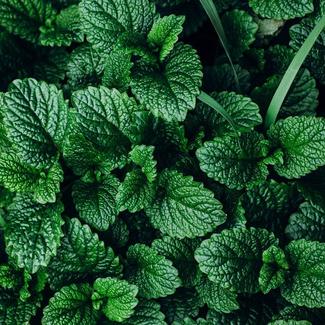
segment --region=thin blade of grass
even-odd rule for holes
[[[237,73],[234,67],[232,59],[230,53],[228,43],[220,17],[216,8],[214,4],[213,0],[200,0],[201,4],[208,16],[216,32],[223,47],[227,57],[230,63],[234,76],[237,88],[240,91],[239,81]]]
[[[235,123],[231,117],[223,107],[213,98],[209,95],[203,91],[202,90],[200,94],[198,97],[199,100],[203,103],[207,105],[213,109],[227,120],[234,130],[236,134],[237,136],[238,134],[238,132],[236,128],[236,124]]]
[[[325,14],[319,21],[314,28],[310,33],[300,48],[291,62],[284,75],[271,101],[266,114],[265,121],[265,128],[267,129],[275,122],[280,109],[297,74],[309,53],[317,39],[320,34],[325,26]]]

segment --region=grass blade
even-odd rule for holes
[[[236,128],[236,125],[232,118],[227,112],[216,100],[206,93],[202,91],[198,97],[199,100],[203,103],[207,105],[213,109],[221,115],[227,120],[234,130],[237,135],[238,135],[238,132]]]
[[[216,8],[214,4],[213,0],[200,0],[202,6],[206,12],[218,36],[223,47],[227,57],[230,63],[234,75],[237,88],[240,90],[239,81],[237,73],[234,67],[228,46],[228,42],[222,25],[220,17]]]
[[[268,129],[276,120],[278,114],[288,92],[298,72],[309,53],[318,37],[324,28],[325,26],[325,14],[316,25],[310,33],[296,54],[285,73],[272,99],[267,111],[265,119],[265,128]]]

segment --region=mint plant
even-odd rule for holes
[[[124,324],[128,325],[301,324],[325,324],[325,122],[321,94],[324,90],[325,26],[325,0],[200,0],[0,0],[0,244],[0,324],[17,325],[93,325]]]

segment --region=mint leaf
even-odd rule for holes
[[[199,161],[201,170],[207,174],[211,178],[225,185],[231,189],[241,189],[245,187],[250,187],[256,184],[263,182],[266,178],[268,174],[268,170],[265,163],[265,159],[269,151],[270,146],[267,140],[260,134],[254,131],[253,132],[242,134],[239,138],[228,136],[220,137],[216,138],[212,141],[204,143],[203,147],[199,148],[196,154]]]
[[[247,228],[234,228],[232,229],[223,231],[219,234],[214,234],[208,239],[203,241],[200,247],[196,250],[195,257],[199,264],[201,271],[206,274],[211,281],[215,282],[225,288],[232,288],[239,292],[253,293],[258,292],[259,288],[258,281],[258,273],[262,265],[262,255],[264,251],[272,245],[276,245],[278,241],[273,234],[264,229]]]
[[[249,49],[250,45],[255,41],[255,35],[258,29],[258,25],[253,19],[247,12],[241,10],[235,9],[236,10],[226,12],[222,17],[222,23],[225,29],[225,32],[228,40],[230,51],[233,57],[237,58],[241,57],[244,52]]]
[[[210,95],[222,106],[232,119],[236,126],[236,130],[243,133],[251,131],[256,126],[262,123],[262,118],[259,112],[259,108],[250,98],[231,92],[222,92],[220,93],[214,92]],[[200,102],[194,112],[197,114],[206,127],[206,131],[210,137],[220,136],[235,132],[227,120],[210,107]]]
[[[4,99],[5,108],[4,111],[4,120],[9,139],[13,142],[15,148],[22,161],[35,168],[50,167],[57,159],[58,153],[58,149],[62,144],[66,132],[68,108],[63,96],[62,91],[57,89],[55,85],[49,85],[44,82],[39,82],[34,79],[25,79],[23,80],[15,80],[9,87],[9,91],[5,94]]]
[[[131,71],[133,64],[131,60],[131,55],[129,50],[121,47],[117,47],[112,50],[107,57],[105,63],[105,67],[102,82],[103,85],[109,88],[115,88],[122,92],[128,90],[131,79]]]
[[[153,248],[161,255],[172,261],[177,270],[178,270],[179,276],[182,281],[182,285],[185,287],[191,287],[197,284],[200,278],[200,274],[197,263],[194,259],[194,251],[198,246],[200,242],[199,240],[184,239],[182,240],[166,236],[162,238],[154,240],[152,244],[152,248]]]
[[[285,284],[281,287],[281,292],[284,298],[294,304],[311,308],[319,308],[325,306],[324,281],[325,271],[325,257],[324,252],[325,244],[314,241],[307,241],[303,239],[301,240],[293,241],[286,247],[285,252],[290,268],[290,272]]]
[[[129,318],[134,312],[133,308],[137,305],[138,301],[135,297],[136,297],[138,290],[136,286],[128,283],[127,281],[114,278],[100,278],[95,281],[93,286],[94,292],[92,296],[93,303],[95,310],[98,304],[101,308],[101,309],[108,319],[119,322]]]
[[[277,234],[282,235],[284,229],[283,220],[285,218],[290,214],[291,202],[294,194],[291,187],[284,183],[279,183],[273,180],[271,180],[260,184],[250,189],[242,195],[241,200],[249,226],[262,227],[269,229]]]
[[[53,204],[56,200],[56,195],[60,190],[60,184],[63,180],[63,172],[59,163],[54,163],[50,169],[46,170],[38,170],[20,161],[19,157],[12,152],[0,154],[0,181],[5,187],[11,191],[13,191],[32,194],[36,202],[44,204],[49,202]]]
[[[139,296],[149,299],[163,297],[173,294],[175,292],[176,288],[180,286],[180,281],[177,270],[172,265],[171,261],[160,255],[153,249],[143,244],[135,244],[137,245],[130,246],[127,253],[127,259],[126,278],[129,282],[138,286],[139,292]]]
[[[55,18],[51,23],[50,26],[44,26],[40,28],[41,34],[39,40],[40,44],[44,46],[70,46],[73,41],[79,42],[83,42],[83,34],[81,31],[81,27],[79,9],[77,5],[72,5],[67,8],[63,9]]]
[[[106,248],[104,242],[100,241],[97,234],[93,233],[88,225],[83,225],[76,219],[67,220],[66,230],[60,246],[55,257],[51,261],[50,265],[48,266],[49,280],[50,284],[53,289],[57,289],[68,283],[71,283],[82,280],[86,278],[95,278],[99,276],[115,276],[119,274],[121,269],[118,259],[111,248]]]
[[[263,252],[263,265],[260,271],[259,278],[259,284],[261,289],[263,293],[267,293],[271,290],[280,287],[285,281],[286,270],[288,270],[289,266],[284,253],[281,249],[276,246],[270,246],[267,250]]]
[[[156,166],[157,162],[154,157],[154,151],[155,147],[151,146],[139,145],[135,146],[134,146],[129,155],[132,162],[141,167],[142,172],[144,173],[147,178],[149,182],[153,182],[156,178],[157,174]]]
[[[169,324],[173,324],[179,321],[183,321],[183,319],[189,316],[194,317],[198,316],[200,308],[203,304],[195,290],[189,289],[179,288],[176,293],[167,297],[160,299],[161,307],[162,312],[166,315],[166,322]]]
[[[287,236],[291,239],[302,239],[318,241],[323,242],[325,241],[325,210],[321,207],[314,204],[307,202],[303,202],[299,207],[299,211],[291,215],[289,219],[288,224],[285,230]]]
[[[273,1],[263,0],[249,0],[249,4],[255,12],[263,17],[277,19],[285,19],[285,20],[304,16],[307,14],[312,12],[314,8],[312,0],[302,0],[297,2],[293,1],[277,0]]]
[[[128,172],[124,180],[120,185],[118,189],[118,193],[116,199],[117,205],[120,211],[128,210],[133,213],[141,210],[149,206],[152,202],[155,196],[155,184],[151,183],[147,180],[146,175],[140,170],[135,170]]]
[[[95,85],[99,84],[102,76],[105,65],[105,55],[100,51],[93,48],[88,44],[83,44],[73,50],[70,56],[67,66],[67,73],[68,83],[70,87],[74,90],[85,88],[88,86]]]
[[[72,284],[72,285],[64,287],[59,291],[50,299],[49,304],[44,310],[44,315],[42,320],[42,324],[49,325],[54,323],[60,325],[95,325],[100,314],[92,308],[91,296],[93,291],[91,287],[87,284]]]
[[[74,184],[72,194],[75,205],[81,219],[96,229],[103,231],[108,229],[111,224],[113,224],[118,213],[116,203],[117,190],[119,183],[115,177],[111,176],[106,176],[101,182],[89,183],[78,181]]]
[[[46,1],[30,0],[1,0],[0,5],[1,26],[5,28],[11,33],[13,33],[27,40],[32,42],[36,42],[38,38],[39,34],[39,27],[45,24],[46,20],[53,18],[55,12],[50,3]]]
[[[39,296],[24,302],[10,292],[2,291],[0,293],[0,324],[16,325],[20,324],[25,325],[31,324],[31,322],[37,311],[40,306],[40,300]]]
[[[319,92],[316,86],[316,80],[312,77],[307,69],[303,69],[296,77],[281,108],[279,116],[284,117],[290,116],[311,115],[315,115],[315,111],[318,105],[318,98]],[[273,75],[260,87],[255,88],[251,94],[254,100],[262,107],[266,109],[271,101],[272,97],[280,83],[283,75]]]
[[[270,140],[275,147],[280,149],[284,152],[283,164],[276,164],[275,169],[278,174],[289,179],[299,178],[307,174],[321,166],[325,165],[325,141],[323,136],[325,128],[325,118],[308,117],[302,116],[300,117],[291,117],[279,121],[271,127],[268,133]]]
[[[140,300],[138,304],[135,308],[134,313],[131,317],[123,322],[123,324],[128,325],[164,325],[168,324],[163,320],[165,319],[165,315],[160,311],[160,306],[157,302],[149,300]]]
[[[132,76],[131,89],[133,93],[140,102],[150,109],[153,114],[168,121],[184,121],[188,110],[194,109],[197,97],[199,93],[202,78],[201,65],[199,58],[195,50],[191,46],[180,43],[178,43],[162,63],[161,70],[156,67],[143,64],[139,64],[134,68],[134,72]]]
[[[211,281],[205,276],[203,276],[200,283],[195,287],[198,293],[200,298],[203,302],[207,304],[209,308],[213,309],[221,313],[229,313],[235,310],[239,309],[239,305],[237,301],[237,294],[231,289],[222,287],[220,284]]]
[[[169,15],[158,19],[154,23],[148,35],[147,39],[149,44],[154,47],[157,47],[159,51],[159,56],[161,62],[166,58],[173,48],[175,44],[178,40],[178,36],[183,30],[182,26],[186,18],[182,16]]]
[[[155,6],[148,0],[141,0],[136,3],[130,0],[94,0],[82,0],[80,4],[82,26],[88,40],[95,47],[110,52],[121,34],[126,33],[130,33],[134,32],[144,35],[148,33],[153,23],[155,14]]]
[[[221,204],[217,199],[215,199],[212,192],[204,188],[202,184],[194,181],[192,177],[184,175],[176,171],[169,170],[165,170],[159,177],[158,191],[155,200],[151,206],[147,207],[146,212],[150,220],[154,227],[160,230],[163,234],[167,234],[172,237],[183,238],[187,237],[192,238],[204,235],[213,230],[219,225],[225,222],[226,217]]]
[[[118,147],[128,146],[130,141],[136,142],[139,136],[139,130],[141,117],[144,112],[142,108],[137,106],[135,100],[124,93],[120,93],[116,88],[111,90],[102,86],[99,88],[89,87],[85,90],[76,91],[72,96],[72,100],[77,112],[76,117],[77,123],[85,137],[100,148],[104,148],[111,151]]]
[[[61,227],[63,223],[61,216],[63,209],[63,205],[59,202],[53,204],[43,205],[35,203],[28,195],[17,195],[9,209],[5,231],[6,249],[9,256],[14,260],[18,267],[24,268],[31,273],[36,273],[40,267],[48,265],[52,257],[56,255],[57,249],[60,244],[62,233]]]

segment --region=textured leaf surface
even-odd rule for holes
[[[279,183],[273,180],[270,180],[252,188],[243,194],[241,200],[247,220],[248,225],[256,227],[263,227],[271,230],[277,234],[283,232],[283,227],[282,223],[283,219],[287,217],[290,212],[290,203],[292,191],[290,187],[284,183]]]
[[[136,297],[138,290],[136,286],[128,283],[127,281],[114,278],[98,278],[94,283],[93,287],[95,291],[92,297],[94,306],[96,306],[97,301],[103,299],[105,300],[103,306],[102,304],[101,309],[108,319],[119,322],[129,318],[134,312],[133,308],[137,305],[138,301]]]
[[[182,281],[182,285],[186,287],[191,287],[197,284],[200,277],[200,273],[196,262],[194,259],[194,250],[199,246],[200,241],[196,239],[195,240],[187,239],[182,240],[166,236],[161,239],[157,239],[153,241],[152,246],[160,255],[164,256],[168,259],[172,261],[174,266],[176,267],[179,273],[179,276]]]
[[[7,29],[8,31],[28,40],[29,41],[36,42],[39,35],[39,27],[44,24],[46,20],[50,18],[54,15],[54,11],[51,6],[49,2],[45,1],[33,0],[0,0],[0,7],[1,25]]]
[[[290,267],[290,275],[281,289],[281,293],[285,299],[294,304],[311,308],[325,307],[325,244],[314,241],[307,241],[303,239],[301,240],[293,241],[286,247],[285,252],[288,258],[288,262]]]
[[[179,288],[176,293],[167,297],[160,299],[161,307],[162,312],[166,315],[166,322],[169,324],[174,324],[174,322],[182,321],[188,317],[196,317],[199,313],[199,309],[203,304],[195,290],[189,289]]]
[[[32,322],[32,317],[35,315],[40,304],[38,297],[29,301],[25,302],[22,301],[10,292],[2,291],[0,294],[0,323],[8,325],[28,325]]]
[[[94,310],[92,307],[91,297],[92,293],[92,288],[87,284],[72,284],[72,285],[64,287],[59,291],[55,293],[54,297],[51,298],[48,306],[44,310],[44,315],[42,320],[42,324],[47,325],[57,324],[60,325],[95,325],[99,315],[98,311]]]
[[[311,13],[314,9],[312,0],[302,0],[298,1],[292,0],[285,1],[287,0],[249,0],[249,4],[255,12],[263,17],[277,19],[290,19],[298,17],[302,17],[309,13]]]
[[[36,201],[43,204],[50,202],[52,203],[56,201],[56,195],[60,190],[60,184],[63,180],[63,172],[59,163],[54,163],[52,167],[49,170],[45,171],[38,170],[23,163],[20,160],[13,152],[0,154],[0,181],[5,187],[11,191],[13,191],[32,194],[35,200]]]
[[[148,41],[150,45],[158,47],[159,51],[159,55],[160,61],[163,61],[168,55],[173,48],[178,39],[178,36],[183,30],[182,26],[186,18],[182,16],[169,15],[158,19],[154,24],[148,35]]]
[[[232,289],[224,288],[220,284],[210,281],[205,275],[196,289],[199,295],[203,302],[207,304],[209,308],[213,309],[221,313],[229,313],[237,309],[239,309],[239,305],[237,301],[237,295]]]
[[[232,288],[240,292],[254,293],[258,291],[258,273],[262,265],[262,252],[272,245],[277,244],[277,240],[273,234],[264,229],[247,228],[234,228],[230,230],[224,230],[219,234],[215,234],[209,239],[203,241],[200,247],[196,250],[195,257],[199,264],[201,271],[207,274],[210,280],[226,288]]]
[[[303,69],[296,77],[281,108],[278,116],[282,117],[304,115],[315,115],[315,111],[318,105],[318,96],[319,92],[316,86],[316,80],[312,77],[307,69]],[[252,93],[253,99],[258,103],[260,107],[267,108],[281,80],[282,76],[280,75],[274,75],[267,79],[266,83],[259,87],[255,88]]]
[[[299,211],[291,215],[289,219],[288,224],[285,231],[287,235],[290,239],[302,239],[318,241],[323,242],[325,241],[325,211],[322,207],[306,202],[299,206]]]
[[[160,311],[160,306],[157,302],[148,300],[143,300],[139,302],[139,303],[135,308],[134,313],[131,317],[123,322],[123,324],[128,325],[164,325],[168,324],[163,320],[165,319],[165,315]]]
[[[210,95],[222,106],[232,119],[236,127],[236,131],[243,132],[247,132],[251,130],[256,126],[262,123],[262,118],[259,112],[259,107],[248,97],[236,94],[233,92],[225,92],[217,93],[215,92]],[[234,131],[230,124],[225,118],[210,107],[202,103],[199,103],[196,111],[200,118],[204,123],[208,130],[210,136],[221,136],[228,133],[233,133]]]
[[[194,109],[197,97],[200,89],[202,77],[201,64],[198,56],[196,52],[191,46],[178,43],[164,61],[161,67],[162,71],[154,67],[146,65],[138,65],[135,70],[132,79],[131,87],[132,91],[139,101],[147,106],[155,116],[159,116],[168,121],[176,120],[182,122],[185,118],[188,110]]]
[[[105,247],[103,242],[99,240],[98,235],[93,233],[87,225],[83,225],[76,219],[72,219],[67,221],[67,229],[57,253],[57,254],[52,260],[48,268],[49,274],[49,281],[52,288],[56,289],[62,287],[62,285],[82,280],[86,277],[91,278],[95,278],[99,276],[115,276],[119,274],[120,270],[119,260],[114,254],[113,249]]]
[[[301,177],[316,169],[321,166],[325,165],[325,122],[324,118],[308,117],[290,117],[286,119],[281,120],[271,127],[268,133],[270,139],[274,146],[281,148],[284,154],[283,163],[275,165],[275,169],[279,175],[283,176],[290,179]]]
[[[154,203],[145,210],[153,226],[158,229],[163,233],[170,235],[172,237],[183,238],[187,237],[191,238],[204,235],[213,230],[219,225],[225,222],[226,217],[221,204],[217,199],[215,199],[212,192],[204,188],[202,184],[194,181],[192,177],[186,176],[178,172],[166,170],[161,174],[159,181],[158,190]]]
[[[225,31],[230,47],[230,51],[233,57],[236,58],[240,57],[250,46],[255,40],[255,35],[258,29],[258,25],[248,13],[244,11],[235,9],[235,10],[227,12],[222,18],[222,23],[225,29]]]
[[[285,279],[285,273],[289,266],[284,253],[281,249],[276,246],[270,246],[267,250],[263,252],[263,265],[260,271],[259,278],[259,284],[261,289],[263,293],[267,293],[271,290],[280,287],[284,283]]]
[[[55,18],[51,25],[47,27],[41,27],[41,34],[39,40],[40,44],[44,46],[70,46],[73,41],[82,42],[84,37],[81,29],[79,9],[77,5],[71,5],[60,12]]]
[[[80,5],[83,29],[89,42],[93,44],[94,47],[109,51],[115,44],[118,38],[122,33],[127,32],[129,33],[134,32],[145,35],[148,33],[153,23],[155,12],[155,6],[148,0],[142,0],[135,2],[131,0],[83,0]]]
[[[79,181],[74,184],[72,194],[75,205],[81,219],[96,229],[103,231],[108,229],[111,224],[113,224],[117,215],[116,196],[119,183],[117,179],[112,176],[107,176],[102,182],[90,183]]]
[[[313,18],[306,18],[302,20],[297,24],[290,28],[290,35],[291,39],[290,46],[296,51],[300,48],[307,37],[314,27],[319,18],[325,13],[324,6],[324,2],[322,1],[318,1],[320,10]],[[310,70],[315,77],[324,85],[325,83],[325,75],[319,67],[324,66],[325,62],[325,31],[323,30],[319,37],[318,37],[305,62],[306,65]]]
[[[81,89],[93,85],[97,85],[100,81],[105,65],[105,55],[98,50],[94,49],[88,44],[85,44],[80,46],[73,50],[70,56],[69,61],[67,65],[67,73],[68,83],[73,90]]]
[[[130,157],[131,161],[141,167],[142,172],[145,174],[149,182],[153,182],[156,178],[157,174],[156,166],[157,162],[154,157],[154,149],[156,149],[152,146],[138,145],[134,147],[130,153]]]
[[[58,202],[54,204],[42,205],[36,203],[27,195],[20,195],[15,198],[13,203],[10,207],[10,211],[8,217],[5,234],[6,242],[6,251],[13,259],[19,268],[25,268],[29,273],[36,273],[41,266],[46,266],[49,264],[51,257],[55,256],[59,245],[62,234],[61,227],[63,223],[61,216],[63,209],[62,203]]]
[[[238,138],[229,136],[217,137],[212,141],[204,143],[203,147],[197,150],[196,154],[199,161],[201,170],[205,172],[208,176],[232,189],[239,189],[259,183],[265,180],[268,174],[267,167],[263,161],[268,153],[269,149],[269,143],[265,141],[262,135],[256,132],[244,133]]]
[[[13,141],[19,155],[23,161],[34,167],[50,167],[57,157],[57,146],[61,145],[64,139],[67,122],[67,105],[64,100],[62,92],[53,85],[48,85],[44,82],[39,82],[34,79],[26,79],[22,80],[16,80],[10,85],[9,90],[5,95],[4,100],[6,108],[5,111],[5,123],[9,138]]]
[[[120,211],[128,210],[133,213],[141,210],[145,208],[150,205],[154,198],[155,194],[155,185],[148,182],[145,174],[140,170],[135,170],[128,172],[124,180],[120,185],[118,189],[118,193],[116,199],[117,205]]]
[[[138,286],[139,290],[139,296],[149,299],[163,297],[173,294],[175,292],[176,288],[180,286],[180,281],[177,270],[172,265],[171,261],[160,255],[153,249],[143,244],[138,244],[129,247],[127,255],[127,261],[128,265],[126,269],[126,277],[128,281]]]
[[[115,88],[121,91],[126,91],[129,87],[131,79],[131,69],[133,65],[131,59],[131,55],[129,50],[121,47],[118,47],[111,51],[107,57],[105,63],[105,67],[102,82],[103,85],[109,88]]]
[[[78,91],[73,94],[72,99],[74,105],[77,111],[77,122],[85,137],[95,144],[100,148],[109,148],[114,149],[117,145],[122,146],[129,143],[128,139],[134,140],[138,134],[137,126],[139,125],[138,120],[141,116],[143,110],[137,106],[136,102],[125,93],[121,93],[115,89],[111,90],[103,86],[99,88],[89,87],[85,90]]]

